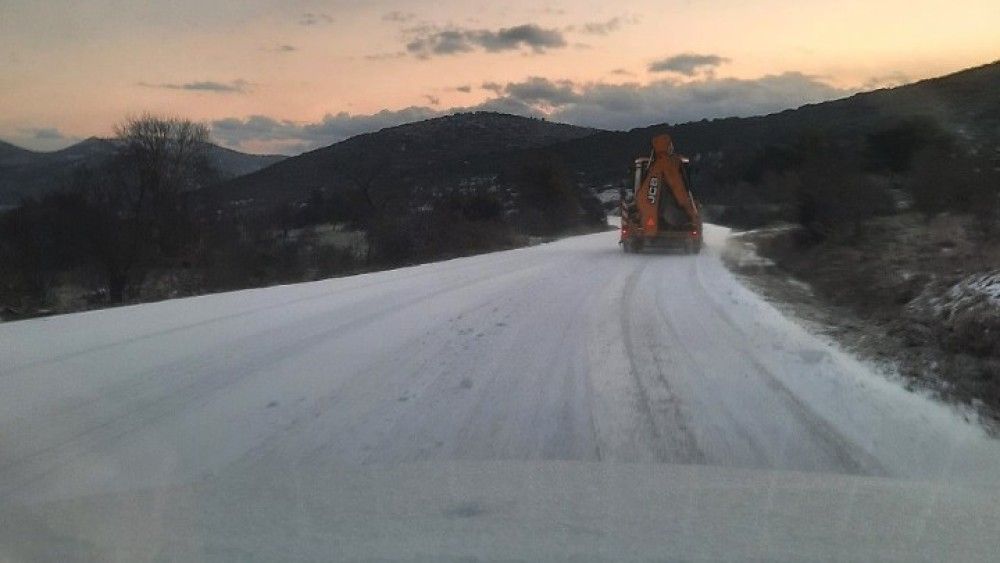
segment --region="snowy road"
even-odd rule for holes
[[[94,493],[184,483],[226,469],[284,463],[394,464],[411,461],[466,460],[562,460],[676,463],[862,474],[949,481],[997,482],[1000,447],[952,409],[908,391],[807,333],[737,282],[717,259],[726,232],[712,228],[707,251],[700,256],[624,255],[617,250],[615,232],[578,237],[540,246],[337,280],[216,295],[0,325],[0,501],[37,502]]]

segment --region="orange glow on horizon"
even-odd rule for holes
[[[732,78],[750,80],[797,71],[843,91],[853,91],[927,78],[994,61],[1000,53],[1000,11],[993,0],[901,2],[788,2],[769,0],[748,5],[734,0],[696,3],[638,0],[631,2],[582,2],[546,11],[533,2],[476,3],[442,0],[418,6],[399,0],[356,5],[310,0],[294,11],[284,3],[259,0],[207,4],[186,0],[167,6],[126,6],[105,0],[56,11],[48,2],[8,6],[0,23],[0,138],[33,148],[51,149],[91,135],[109,135],[113,124],[132,112],[150,111],[208,121],[257,115],[303,124],[319,122],[326,114],[364,115],[416,106],[440,109],[474,106],[496,96],[483,83],[507,84],[535,77],[571,82],[578,88],[596,84],[651,83],[664,78],[684,83]],[[490,53],[488,41],[477,35],[528,23],[560,35],[564,45],[535,49],[526,45]],[[469,50],[422,59],[407,51],[407,43],[438,30],[470,31]],[[717,55],[726,61],[691,74],[651,72],[648,67],[654,60],[685,53]],[[57,128],[64,139],[36,139],[38,129]],[[241,149],[267,151],[267,143],[249,142]]]

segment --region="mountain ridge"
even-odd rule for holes
[[[0,140],[0,205],[16,205],[24,198],[39,197],[66,186],[71,178],[73,170],[80,165],[97,165],[114,154],[116,149],[114,140],[97,137],[90,137],[70,146],[53,151],[34,151]],[[209,143],[208,157],[224,177],[235,177],[253,172],[287,158],[282,155],[256,155],[244,153]]]
[[[226,182],[208,190],[215,200],[262,198],[270,202],[282,202],[306,197],[314,190],[334,190],[345,185],[368,181],[376,176],[393,175],[394,181],[421,184],[432,183],[434,177],[454,174],[469,170],[478,162],[495,154],[541,148],[561,141],[589,136],[600,130],[532,118],[494,112],[471,112],[454,114],[391,127],[357,136],[292,157],[255,173]],[[281,186],[279,191],[272,190],[272,186]]]
[[[679,151],[693,157],[702,157],[720,167],[749,156],[767,146],[792,143],[804,135],[819,132],[845,143],[863,143],[866,136],[906,119],[929,117],[963,137],[1000,138],[1000,102],[989,94],[1000,90],[1000,60],[987,64],[893,88],[879,89],[825,102],[809,104],[761,116],[716,118],[678,124],[660,123],[623,132],[580,128],[566,139],[548,138],[526,143],[490,146],[488,150],[464,150],[451,154],[457,134],[451,130],[447,139],[436,138],[432,131],[448,131],[447,125],[482,118],[532,121],[556,128],[576,126],[488,112],[462,113],[397,126],[358,136],[290,158],[257,172],[208,189],[216,203],[239,199],[245,202],[255,198],[262,204],[304,200],[312,190],[335,190],[356,185],[357,168],[372,170],[382,167],[399,182],[409,182],[414,188],[467,183],[470,178],[494,177],[541,150],[558,157],[580,182],[595,188],[620,181],[631,159],[648,151],[650,137],[668,131],[675,137]],[[435,144],[418,150],[428,156],[423,170],[398,163],[392,149],[411,132],[414,139]],[[463,140],[472,143],[471,135],[487,127],[468,122],[460,128],[470,135]],[[706,187],[709,192],[720,189],[710,178]]]

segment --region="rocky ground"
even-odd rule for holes
[[[960,406],[970,417],[978,416],[994,434],[1000,433],[1000,245],[976,235],[975,225],[966,217],[945,215],[929,220],[908,214],[876,219],[860,236],[850,242],[807,244],[794,226],[776,227],[734,234],[724,255],[727,265],[757,291],[816,330],[835,338],[843,347],[900,375],[908,389],[928,391]]]

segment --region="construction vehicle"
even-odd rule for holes
[[[699,253],[702,246],[702,223],[698,206],[690,190],[690,176],[687,158],[674,154],[673,142],[667,134],[654,137],[652,141],[653,150],[649,157],[637,158],[634,162],[629,179],[626,183],[632,185],[620,189],[621,209],[621,230],[619,243],[627,253],[640,252],[647,248],[657,248],[682,250],[686,253]]]

